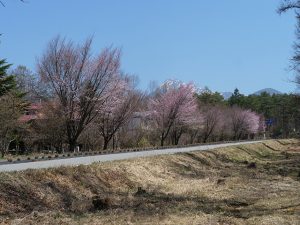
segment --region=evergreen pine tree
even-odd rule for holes
[[[9,75],[7,74],[7,70],[10,68],[11,64],[8,64],[5,59],[1,59],[3,60],[0,60],[0,96],[2,96],[11,90],[15,88],[16,85],[15,78],[13,75]]]

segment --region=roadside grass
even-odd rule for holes
[[[0,173],[0,221],[4,224],[250,224],[293,224],[298,225],[300,220],[300,146],[296,139],[290,140],[268,141],[260,143],[235,146],[206,151],[198,151],[110,162],[92,164],[88,166],[66,167],[5,173]]]

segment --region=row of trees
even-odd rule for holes
[[[199,100],[203,102],[221,106],[238,106],[244,109],[249,109],[256,112],[264,117],[265,123],[266,134],[270,137],[276,138],[280,137],[284,138],[298,135],[300,128],[300,112],[299,108],[300,104],[300,99],[298,94],[271,94],[264,92],[258,95],[256,94],[246,96],[240,93],[238,89],[235,89],[234,93],[229,99],[225,100],[220,93],[216,92],[212,92],[207,89],[205,92],[203,92],[198,96]]]
[[[206,90],[199,93],[193,84],[186,84],[178,82],[174,82],[166,81],[161,87],[157,89],[153,97],[149,99],[148,109],[149,116],[149,120],[153,122],[155,127],[159,132],[160,144],[164,145],[165,140],[168,138],[168,144],[178,144],[180,139],[185,136],[183,142],[188,143],[203,142],[221,140],[238,140],[256,134],[260,131],[263,131],[262,117],[253,111],[241,108],[237,106],[230,107],[212,102],[203,101],[203,96],[213,95]]]
[[[259,113],[264,115],[265,119],[267,134],[273,137],[282,137],[284,138],[297,135],[300,129],[300,112],[299,108],[300,104],[300,99],[298,94],[289,94],[271,95],[267,93],[262,93],[259,95],[253,95],[245,96],[241,94],[236,90],[231,98],[228,99],[228,105],[237,105],[244,108],[248,108]]]
[[[150,93],[143,93],[136,89],[135,78],[122,72],[120,66],[120,49],[106,48],[98,55],[92,54],[91,48],[92,40],[88,39],[83,45],[76,45],[70,41],[57,37],[50,42],[45,52],[38,60],[37,70],[37,77],[25,67],[21,66],[9,72],[10,65],[4,60],[0,60],[0,148],[3,155],[10,148],[34,149],[37,145],[41,150],[48,146],[57,150],[67,149],[71,151],[79,144],[85,149],[117,147],[128,147],[173,144],[182,144],[222,140],[236,140],[246,138],[251,138],[260,133],[268,134],[274,137],[281,136],[285,137],[296,134],[300,128],[298,95],[271,95],[264,93],[259,96],[253,95],[247,96],[241,95],[237,89],[227,101],[218,93],[213,93],[207,89],[200,91],[191,83],[187,84],[176,81],[167,81]],[[299,1],[284,1],[279,9],[280,14],[294,8],[297,16],[297,28],[299,28]],[[297,72],[296,81],[299,85],[299,45],[296,41],[292,67]],[[299,29],[297,29],[297,41],[299,34]]]
[[[28,149],[44,149],[48,146],[59,151],[68,148],[71,152],[78,145],[85,149],[98,149],[101,145],[103,149],[121,147],[141,147],[157,145],[184,144],[222,140],[235,140],[253,137],[264,130],[263,114],[259,114],[244,105],[234,104],[230,105],[217,93],[213,93],[207,90],[199,91],[192,82],[187,84],[177,81],[168,81],[157,87],[149,93],[143,93],[136,88],[136,77],[125,74],[120,67],[120,49],[106,48],[98,55],[92,54],[91,48],[92,40],[88,39],[83,45],[77,45],[70,41],[57,37],[49,43],[43,55],[39,58],[37,76],[36,76],[22,65],[8,73],[9,65],[2,61],[2,70],[0,82],[0,101],[8,101],[0,106],[0,123],[1,140],[5,140],[1,146],[2,152],[7,151],[9,146],[17,147],[24,146]],[[10,132],[6,132],[4,127],[10,124]]]

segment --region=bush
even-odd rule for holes
[[[145,147],[149,147],[150,145],[150,144],[147,138],[143,137],[144,138],[141,138],[137,144],[138,147],[143,147],[141,148]]]
[[[146,190],[141,187],[138,187],[138,189],[136,193],[134,194],[137,195],[143,195],[147,194]]]
[[[109,209],[112,205],[112,200],[109,198],[108,197],[102,198],[98,196],[94,196],[96,197],[93,197],[92,202],[94,209],[95,210],[104,210]]]
[[[253,168],[253,169],[257,167],[255,162],[251,162],[247,167],[249,168]]]

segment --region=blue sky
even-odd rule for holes
[[[42,54],[48,41],[59,34],[80,43],[92,34],[94,38],[93,51],[98,52],[105,47],[111,45],[122,48],[122,67],[125,72],[138,75],[140,80],[140,87],[145,89],[150,81],[161,82],[169,78],[174,78],[186,81],[193,81],[201,86],[206,86],[215,91],[231,91],[237,86],[242,93],[248,94],[262,88],[270,87],[285,92],[295,92],[295,85],[288,81],[293,78],[293,73],[288,71],[289,59],[293,53],[292,48],[294,37],[295,20],[292,13],[280,16],[275,12],[280,2],[276,0],[253,0],[249,1],[231,0],[206,1],[202,0],[99,0],[72,1],[68,0],[28,0],[24,5],[16,0],[5,0],[7,7],[0,7],[0,18],[2,22],[0,29],[2,34],[0,48],[0,58],[5,58],[15,65],[23,64],[34,71],[36,67],[36,59]]]

